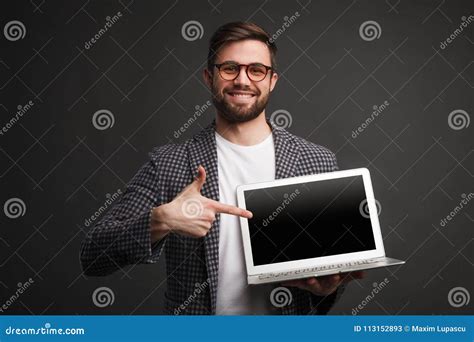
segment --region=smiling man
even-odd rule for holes
[[[220,27],[211,38],[207,66],[202,75],[211,92],[216,110],[216,119],[191,139],[181,144],[169,144],[155,148],[150,154],[150,159],[128,184],[123,196],[91,230],[84,241],[81,252],[81,260],[85,275],[107,275],[126,265],[141,263],[155,263],[164,251],[168,275],[165,314],[326,314],[341,294],[347,281],[363,276],[360,272],[292,281],[284,284],[291,291],[292,301],[285,307],[273,307],[270,295],[273,288],[283,284],[248,286],[238,216],[250,218],[253,214],[236,206],[236,185],[338,170],[335,157],[328,149],[293,135],[267,120],[265,111],[270,95],[279,80],[276,70],[276,47],[264,30],[253,23],[233,22]]]

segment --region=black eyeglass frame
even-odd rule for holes
[[[217,64],[213,64],[213,66],[217,68],[219,73],[219,76],[223,79],[228,81],[232,81],[236,79],[240,74],[242,67],[245,67],[245,71],[249,79],[254,82],[260,82],[264,80],[268,74],[269,71],[274,72],[275,70],[273,67],[269,66],[259,63],[243,64],[224,62],[224,63]],[[234,65],[239,67],[239,71],[235,77],[231,79],[227,79],[222,76],[220,68],[224,65]],[[264,76],[261,80],[253,80],[250,76],[248,72],[249,65],[250,66],[261,66],[265,67],[266,71],[266,72]]]

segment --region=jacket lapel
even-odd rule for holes
[[[197,175],[197,167],[202,164],[206,171],[206,181],[202,187],[201,194],[208,198],[219,202],[219,193],[218,170],[217,153],[215,137],[215,119],[212,123],[196,135],[188,146],[188,150],[191,172],[192,175]],[[219,234],[220,214],[218,214],[209,232],[204,238],[205,258],[209,282],[211,309],[212,314],[215,314],[216,303],[219,259]]]
[[[298,146],[294,140],[294,137],[290,133],[283,129],[279,127],[267,119],[267,122],[272,128],[275,150],[275,166],[276,170],[275,179],[287,178],[296,176],[296,168],[299,156]]]
[[[196,175],[197,168],[200,164],[206,169],[206,181],[202,188],[201,195],[219,202],[219,187],[218,168],[217,151],[215,137],[215,119],[207,127],[197,134],[196,134],[188,145],[188,153],[192,175]],[[296,176],[295,171],[299,155],[297,145],[294,141],[292,135],[283,129],[280,128],[267,119],[267,123],[271,126],[274,141],[275,153],[275,179],[291,177]],[[219,259],[219,238],[220,214],[218,214],[209,232],[204,239],[205,257],[209,282],[211,308],[212,314],[215,314],[216,308]]]

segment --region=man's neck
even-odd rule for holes
[[[271,134],[272,130],[266,121],[264,110],[258,117],[250,121],[239,123],[231,123],[218,114],[216,117],[216,129],[217,133],[229,141],[235,144],[246,146],[256,145],[266,139]]]

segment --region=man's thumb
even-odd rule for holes
[[[198,169],[198,174],[195,178],[194,182],[192,183],[196,184],[198,191],[200,191],[206,180],[206,172],[203,166],[199,164]]]

